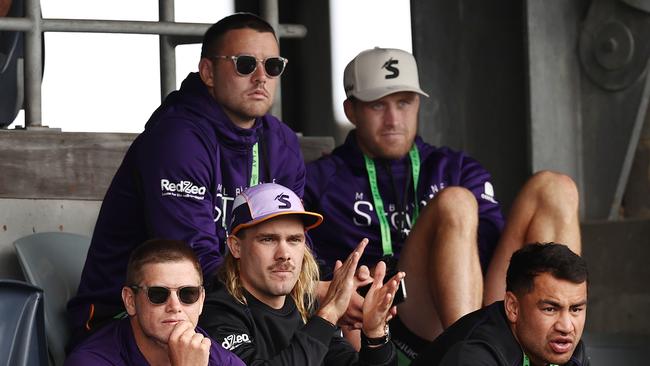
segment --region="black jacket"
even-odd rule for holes
[[[219,342],[223,347],[232,351],[248,365],[324,365],[328,366],[361,365],[397,365],[396,351],[392,342],[377,348],[363,347],[358,354],[347,341],[340,336],[340,331],[318,316],[312,316],[305,325],[302,320],[293,299],[288,295],[282,309],[274,309],[261,302],[249,293],[244,292],[248,305],[241,304],[229,294],[221,283],[216,283],[207,294],[199,324],[214,340]]]
[[[521,366],[523,362],[523,354],[520,346],[514,337],[508,324],[503,301],[499,301],[465,316],[456,322],[435,340],[430,347],[421,353],[411,366],[428,365],[434,366],[463,365],[509,366]],[[563,366],[588,366],[589,362],[586,356],[584,344],[580,340],[570,360]]]

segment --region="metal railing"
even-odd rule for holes
[[[174,21],[174,0],[159,0],[159,21],[127,21],[76,19],[44,19],[41,15],[40,0],[25,0],[25,18],[9,17],[0,18],[0,30],[25,32],[24,43],[25,128],[42,128],[41,96],[43,32],[80,32],[103,33],[153,34],[160,35],[160,61],[161,99],[176,88],[175,46],[183,44],[200,43],[204,33],[211,24],[197,23],[183,23]],[[307,31],[303,25],[279,24],[277,0],[261,0],[262,16],[273,26],[279,38],[303,38]],[[281,113],[279,99],[279,91],[271,113],[279,116]]]

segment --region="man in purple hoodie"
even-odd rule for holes
[[[475,160],[463,153],[425,143],[416,133],[420,96],[429,97],[419,86],[416,61],[412,55],[402,50],[376,48],[361,52],[347,66],[344,73],[344,85],[347,97],[344,103],[345,114],[356,127],[332,154],[308,165],[305,204],[309,210],[322,213],[325,218],[323,225],[311,231],[315,251],[319,259],[330,266],[353,248],[360,238],[370,238],[362,264],[372,267],[380,260],[388,261],[388,266],[406,272],[407,300],[398,306],[398,316],[391,323],[393,340],[404,355],[413,359],[421,347],[462,316],[496,300],[502,300],[505,293],[505,275],[510,255],[526,242],[566,242],[576,253],[580,251],[577,190],[570,177],[550,172],[538,172],[525,185],[515,201],[509,220],[505,225],[489,173]],[[357,297],[348,311],[348,323],[355,324],[362,299]]]
[[[143,132],[130,147],[105,196],[96,225],[77,294],[68,304],[68,311],[73,329],[73,342],[123,310],[120,294],[129,255],[134,248],[149,238],[162,237],[185,241],[197,254],[205,277],[209,277],[222,260],[232,202],[237,195],[247,187],[263,182],[276,182],[291,188],[299,197],[303,195],[305,176],[304,162],[295,133],[278,119],[268,114],[280,77],[288,61],[280,56],[278,42],[272,27],[259,17],[246,13],[238,13],[222,19],[208,29],[204,37],[198,73],[189,74],[178,91],[172,92],[152,115]]]
[[[123,302],[128,314],[125,318],[113,320],[85,340],[70,354],[65,363],[66,366],[172,365],[177,366],[244,366],[243,362],[236,356],[211,339],[203,330],[197,327],[198,318],[202,311],[205,298],[202,272],[195,254],[183,241],[154,239],[146,242],[134,250],[128,262],[125,284],[121,292]]]

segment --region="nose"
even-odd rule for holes
[[[178,297],[178,290],[172,290],[166,303],[165,302],[166,311],[170,313],[176,313],[181,311],[182,307],[182,303],[181,303],[179,298]]]
[[[276,259],[279,260],[286,261],[292,258],[291,257],[291,256],[289,248],[289,243],[285,240],[280,240],[280,241],[277,248],[276,255]]]
[[[384,115],[384,121],[385,125],[390,126],[395,126],[397,123],[399,119],[399,112],[395,106],[390,104],[386,107]]]
[[[572,319],[571,314],[567,311],[562,311],[564,312],[560,312],[560,314],[555,324],[555,329],[559,332],[564,334],[568,334],[572,332],[574,328]]]
[[[267,77],[265,70],[264,61],[262,60],[256,60],[257,64],[257,66],[255,70],[252,75],[254,81],[258,82],[262,82],[266,81]]]

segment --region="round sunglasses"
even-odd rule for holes
[[[219,59],[231,59],[234,63],[237,74],[241,76],[247,76],[255,72],[259,63],[263,64],[265,73],[269,77],[274,78],[280,76],[283,72],[288,61],[288,59],[278,56],[274,57],[270,57],[263,59],[259,59],[254,56],[250,55],[224,56],[216,55],[218,56],[211,56],[208,58]]]
[[[175,291],[180,302],[184,304],[189,305],[196,303],[200,297],[201,291],[203,286],[186,286],[175,288],[170,288],[162,286],[143,286],[131,285],[130,288],[134,291],[142,290],[145,291],[149,302],[155,305],[161,305],[166,303],[170,296],[171,291]]]

